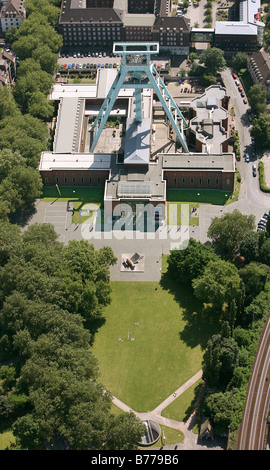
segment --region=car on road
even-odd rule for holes
[[[232,76],[235,80],[237,77],[236,73],[232,72]]]
[[[252,167],[253,176],[256,177],[257,173],[256,165],[254,164]]]
[[[246,154],[245,159],[246,162],[249,162],[250,160],[250,158],[248,154]]]

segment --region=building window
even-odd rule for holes
[[[199,186],[202,186],[202,178],[200,178],[199,181]]]
[[[174,185],[176,188],[177,184],[177,180],[178,179],[174,178]]]
[[[72,180],[73,181],[73,185],[77,184],[76,183],[75,177],[73,177]]]
[[[67,184],[67,178],[66,177],[64,178],[65,184]]]
[[[208,178],[207,181],[207,185],[209,188],[210,184],[210,178]]]
[[[182,186],[186,185],[185,184],[185,178],[182,178]]]
[[[216,185],[218,188],[219,184],[219,179],[217,177],[216,181]]]

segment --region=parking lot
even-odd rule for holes
[[[115,55],[111,52],[97,51],[93,52],[89,51],[88,52],[78,51],[72,51],[68,52],[63,52],[59,55],[58,62],[60,67],[60,71],[80,71],[82,70],[93,71],[99,68],[119,68],[122,59],[120,55]],[[163,54],[164,55],[154,56],[151,62],[156,66],[157,70],[164,73],[168,73],[170,69],[170,61],[169,57]]]

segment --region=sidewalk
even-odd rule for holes
[[[125,412],[133,412],[137,417],[143,421],[148,420],[152,420],[162,425],[176,429],[183,432],[185,437],[183,441],[179,443],[160,447],[159,450],[209,450],[209,448],[216,450],[224,450],[224,440],[205,442],[207,441],[198,442],[198,435],[193,432],[192,429],[196,421],[197,406],[200,398],[198,397],[193,413],[186,422],[181,422],[161,416],[161,412],[190,387],[202,377],[202,370],[201,370],[180,387],[152,411],[144,413],[139,413],[133,410],[127,405],[122,402],[117,398],[113,397],[113,403]]]

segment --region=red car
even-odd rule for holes
[[[242,87],[240,85],[238,88],[239,92],[242,92]]]
[[[68,65],[66,64],[64,64],[64,69],[66,69]]]
[[[235,80],[237,77],[237,76],[233,71],[232,76]]]
[[[245,97],[243,100],[244,104],[247,104],[247,99]]]

